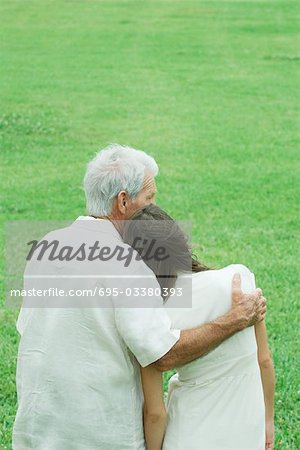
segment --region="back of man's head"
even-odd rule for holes
[[[84,187],[88,214],[95,216],[105,216],[110,214],[112,209],[113,201],[120,191],[125,190],[133,200],[142,188],[146,170],[154,177],[158,174],[158,167],[155,160],[144,152],[130,147],[117,144],[112,144],[97,153],[95,157],[88,163],[86,173],[84,179]]]

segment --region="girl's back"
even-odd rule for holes
[[[201,448],[219,450],[249,449],[253,450],[264,449],[265,436],[264,425],[264,401],[257,355],[257,348],[254,327],[250,327],[236,334],[205,356],[183,366],[177,368],[177,374],[170,379],[167,405],[168,415],[168,423],[163,450],[194,450]],[[212,270],[192,274],[192,290],[193,308],[172,308],[172,296],[165,305],[174,328],[189,329],[213,320],[229,311],[231,303],[231,285],[233,274],[237,272],[241,274],[243,292],[251,292],[255,287],[254,276],[244,265],[232,265],[219,270]],[[179,276],[175,287],[183,287],[187,279]]]

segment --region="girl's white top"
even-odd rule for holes
[[[231,337],[205,356],[176,369],[178,373],[170,379],[167,403],[168,421],[163,450],[236,450],[263,450],[265,435],[263,392],[257,356],[257,347],[254,327],[249,327]],[[231,265],[222,269],[192,274],[192,308],[172,308],[172,297],[167,300],[166,307],[173,327],[183,329],[192,328],[213,320],[230,310],[231,303],[232,277],[237,271],[241,274],[243,292],[252,292],[255,288],[254,276],[244,265]],[[179,277],[175,287],[183,286],[187,282],[184,277]]]

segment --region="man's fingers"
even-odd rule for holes
[[[267,302],[265,297],[261,297],[259,298],[257,303],[258,303],[259,308],[266,308]]]
[[[267,308],[266,300],[263,296],[260,300],[259,307],[259,312],[266,312]]]
[[[258,311],[257,319],[258,317],[258,322],[264,321],[267,309],[266,302],[266,301],[265,297],[260,297],[258,301],[258,308],[257,313]]]
[[[262,305],[259,310],[258,315],[258,320],[259,322],[265,319],[265,317],[267,309],[266,305]]]
[[[235,273],[232,279],[232,292],[241,291],[241,277],[239,273]]]
[[[267,309],[265,305],[264,307],[260,308],[259,313],[264,314],[266,314]]]
[[[257,287],[256,292],[260,298],[262,295],[262,291],[259,287],[258,289]]]
[[[265,297],[261,297],[260,300],[261,305],[266,306],[267,302],[266,298]]]

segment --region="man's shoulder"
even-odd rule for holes
[[[28,255],[30,260],[41,259],[42,255],[44,260],[51,256],[50,260],[56,261],[56,264],[62,265],[61,262],[67,261],[69,266],[78,261],[82,268],[85,262],[92,268],[101,265],[101,268],[105,273],[110,270],[114,275],[117,273],[123,276],[127,276],[132,275],[144,277],[155,278],[154,274],[141,258],[136,250],[126,243],[124,243],[119,233],[111,222],[103,220],[90,220],[87,217],[81,216],[73,222],[68,224],[64,227],[55,229],[46,234],[41,239],[32,240]]]

